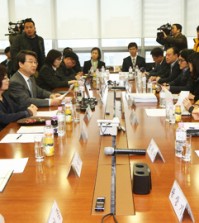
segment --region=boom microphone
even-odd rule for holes
[[[146,150],[144,149],[115,149],[112,147],[105,147],[104,150],[104,154],[107,155],[115,155],[113,154],[118,155],[116,154],[123,155],[144,155],[146,154]]]

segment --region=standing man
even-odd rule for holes
[[[19,104],[21,108],[27,107],[31,104],[33,104],[37,106],[38,107],[57,106],[61,104],[62,98],[59,94],[51,94],[51,92],[45,90],[39,87],[36,83],[33,75],[35,72],[37,68],[38,63],[37,60],[37,56],[35,52],[31,51],[23,50],[25,51],[20,51],[17,56],[18,71],[11,77],[10,82],[10,86],[9,90],[10,92],[10,96]]]
[[[18,53],[22,50],[30,50],[36,53],[37,54],[38,62],[37,71],[39,71],[44,62],[45,58],[45,53],[44,42],[43,38],[37,35],[36,33],[36,29],[34,21],[30,18],[28,18],[24,20],[24,29],[22,33],[17,35],[13,42],[11,46],[11,57],[13,64],[13,69],[14,73],[16,70],[15,66],[17,66],[16,63],[16,57]]]
[[[175,47],[177,48],[179,52],[183,49],[187,49],[187,40],[186,36],[181,33],[182,31],[182,27],[181,25],[176,23],[177,24],[173,24],[171,28],[171,35],[167,35],[162,29],[163,36],[162,34],[162,38],[159,39],[159,38],[156,39],[158,43],[164,45],[166,50],[171,47]]]
[[[139,70],[141,68],[145,68],[145,58],[142,57],[136,54],[138,54],[138,47],[136,43],[134,42],[130,42],[128,46],[128,50],[130,54],[131,55],[123,59],[122,70],[123,72],[127,72],[129,71],[129,67],[133,67],[132,68],[134,71],[136,66],[138,66]]]

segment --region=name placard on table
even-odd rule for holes
[[[159,149],[159,148],[154,140],[155,139],[151,139],[150,143],[147,149],[147,153],[149,156],[152,162],[154,162],[157,157],[158,157],[164,162],[165,162],[164,158],[160,150]]]
[[[172,187],[169,197],[171,203],[179,221],[180,222],[182,222],[183,217],[185,212],[186,209],[188,213],[192,220],[192,222],[195,222],[194,217],[191,210],[190,206],[185,196],[176,180],[175,180]]]

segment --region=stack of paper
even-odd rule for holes
[[[142,102],[149,103],[153,103],[157,102],[157,97],[152,93],[132,93],[130,94],[129,94],[131,99],[136,103],[144,103]]]

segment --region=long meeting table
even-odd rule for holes
[[[65,223],[79,223],[100,222],[103,216],[103,213],[92,214],[93,194],[94,194],[99,155],[103,138],[109,142],[112,138],[109,136],[100,136],[97,124],[97,119],[109,118],[105,113],[107,106],[110,112],[110,118],[112,118],[114,105],[110,101],[114,100],[111,90],[103,103],[99,101],[94,111],[90,120],[87,124],[88,138],[87,143],[79,139],[81,128],[81,123],[85,114],[80,115],[80,123],[66,124],[66,133],[64,137],[55,137],[55,155],[51,157],[45,157],[44,162],[36,162],[34,155],[34,143],[18,143],[0,144],[0,159],[13,158],[23,158],[28,157],[28,162],[23,173],[12,175],[4,190],[0,195],[0,212],[4,217],[6,223],[40,223],[47,222],[53,202],[57,203]],[[177,180],[189,203],[196,222],[199,222],[198,202],[199,194],[199,160],[194,150],[198,149],[199,137],[192,137],[192,158],[190,163],[185,162],[175,156],[174,148],[176,124],[170,124],[165,121],[165,117],[149,117],[146,115],[145,108],[157,108],[157,104],[149,105],[138,105],[133,108],[129,107],[124,92],[117,91],[117,114],[126,130],[118,132],[116,144],[120,147],[124,146],[130,148],[140,148],[147,149],[151,139],[155,140],[166,162],[159,159],[152,163],[148,155],[144,156],[129,156],[129,166],[132,171],[134,163],[147,163],[151,171],[152,188],[150,193],[145,195],[132,194],[132,198],[135,208],[135,215],[115,215],[119,223],[128,223],[132,222],[145,223],[151,223],[158,222],[165,223],[178,221],[172,206],[169,200],[169,196],[174,180]],[[71,161],[76,151],[79,155],[83,163],[80,178],[73,173],[69,173],[71,166]],[[0,132],[0,141],[7,133],[15,133],[19,129],[20,125],[16,123],[10,123],[7,127]],[[137,117],[138,123],[133,125],[129,120],[132,109]],[[187,213],[182,222],[192,222],[188,214]],[[191,117],[183,117],[183,121],[193,121]],[[99,98],[94,89],[93,95]],[[113,222],[108,219],[104,222]],[[57,108],[49,108],[50,111]]]

